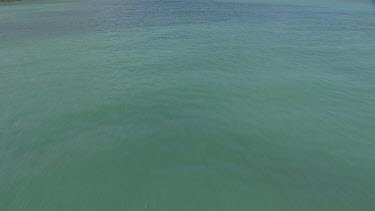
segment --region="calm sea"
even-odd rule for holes
[[[301,0],[264,0],[220,1],[198,0],[110,0],[50,1],[25,0],[17,2],[0,3],[0,211],[146,211],[150,210],[169,211],[375,211],[375,7],[365,0],[333,0],[308,2]]]

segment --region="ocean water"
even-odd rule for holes
[[[368,211],[375,211],[375,8],[370,1],[329,0],[309,2],[300,0],[244,0],[240,1],[176,0],[124,0],[40,1],[25,0],[11,3],[0,3],[0,211],[7,211],[156,210],[165,211]]]

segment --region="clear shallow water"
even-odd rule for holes
[[[218,2],[177,0],[173,1],[91,1],[77,3],[71,2],[22,2],[0,5],[0,210],[263,210],[329,210],[372,211],[375,207],[375,13],[366,1],[358,2],[311,4],[290,1],[266,2]]]

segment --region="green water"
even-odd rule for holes
[[[162,1],[135,0],[41,1],[26,0],[13,3],[0,3],[0,211],[9,211],[156,210],[165,211],[371,211],[375,210],[375,8],[367,1],[332,0],[312,2],[293,0],[192,1],[188,0]]]

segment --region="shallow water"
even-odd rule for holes
[[[67,2],[29,1],[0,4],[0,210],[47,210],[152,210],[207,211],[211,210],[308,211],[372,211],[375,207],[375,11],[368,1],[359,1],[303,3],[297,0],[224,2],[179,0],[169,1],[92,0],[79,2]]]

